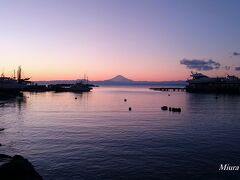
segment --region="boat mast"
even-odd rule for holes
[[[21,79],[21,66],[18,67],[17,76],[17,80],[20,81]]]

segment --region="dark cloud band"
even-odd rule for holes
[[[210,59],[208,60],[190,59],[192,60],[187,59],[183,59],[180,61],[180,65],[181,64],[185,65],[188,69],[194,69],[200,71],[202,70],[205,71],[211,70],[218,69],[220,68],[221,64]]]
[[[236,52],[233,52],[234,57],[235,56],[239,56],[240,54],[240,53]]]

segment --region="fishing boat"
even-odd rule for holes
[[[9,77],[6,77],[2,75],[0,78],[0,93],[19,93],[21,89],[21,85],[19,84],[17,80]]]
[[[0,78],[0,96],[11,95],[19,94],[22,89],[30,82],[29,79],[31,78],[26,78],[22,79],[21,75],[22,71],[21,72],[21,67],[19,67],[17,72],[17,76],[16,78],[14,74],[14,77],[6,77],[3,72]]]

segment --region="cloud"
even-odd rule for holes
[[[194,69],[200,71],[202,70],[205,71],[216,69],[219,69],[221,65],[221,64],[212,60],[211,59],[207,60],[191,59],[193,60],[186,59],[182,59],[180,62],[180,64],[187,65],[185,66],[189,69]]]
[[[240,54],[240,53],[236,52],[233,52],[234,57],[235,56],[239,56]]]
[[[240,71],[240,67],[235,67],[236,72],[237,71]]]

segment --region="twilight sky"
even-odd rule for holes
[[[150,80],[157,81],[187,79],[191,71],[201,70],[208,75],[217,76],[229,74],[240,75],[240,71],[234,69],[240,66],[240,0],[134,0],[20,0],[0,0],[0,71],[10,76],[13,71],[18,65],[22,65],[25,76],[30,76],[34,80],[71,79],[82,78],[85,72],[91,80],[108,79],[116,75],[121,74],[131,79],[138,80]],[[207,66],[198,68],[203,64]]]

